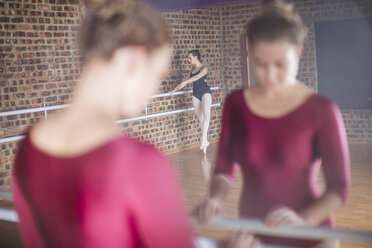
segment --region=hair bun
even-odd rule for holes
[[[95,11],[95,15],[102,20],[105,21],[109,20],[116,16],[120,15],[120,16],[126,18],[124,17],[130,16],[133,11],[135,3],[135,1],[131,0],[90,0],[90,4],[89,6],[94,13]]]
[[[293,14],[294,12],[293,5],[285,2],[282,0],[263,0],[262,3],[262,10],[261,8],[262,14],[268,14],[272,15],[275,14],[279,14],[283,16],[289,16]]]
[[[285,37],[289,39],[292,43],[298,45],[302,45],[306,36],[307,30],[306,26],[304,25],[300,16],[296,10],[294,9],[293,4],[288,3],[283,0],[262,0],[261,13],[249,23],[246,30],[249,42],[251,45],[260,40],[274,41],[273,40]]]

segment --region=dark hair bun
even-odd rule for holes
[[[109,59],[118,48],[133,45],[145,47],[149,52],[163,45],[171,43],[171,36],[166,21],[159,11],[142,1],[136,0],[87,0],[87,11],[80,35],[81,49],[84,59],[88,60],[94,57]]]
[[[294,18],[295,12],[292,4],[286,3],[284,1],[280,0],[263,0],[262,5],[261,13],[264,15],[278,15],[288,20],[289,21]]]
[[[105,21],[109,20],[119,15],[123,18],[130,16],[133,12],[135,4],[135,2],[131,0],[99,0],[101,1],[96,0],[96,3],[93,7],[93,11],[95,11],[98,18]]]
[[[307,30],[306,26],[303,23],[299,14],[294,10],[293,5],[286,2],[282,0],[263,0],[262,3],[261,13],[248,24],[247,29],[247,33],[248,39],[250,44],[254,44],[257,40],[266,40],[270,41],[281,38],[286,37],[293,43],[297,45],[302,45],[306,36]]]

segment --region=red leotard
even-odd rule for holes
[[[140,247],[167,248],[181,247],[188,248],[193,247],[191,229],[189,225],[176,178],[168,161],[151,146],[141,143],[129,138],[121,137],[98,147],[82,155],[69,158],[56,157],[46,154],[32,144],[28,135],[20,147],[12,178],[15,205],[20,219],[19,225],[22,241],[26,247],[53,247],[84,247],[88,248],[97,247],[125,247],[129,248]]]
[[[236,163],[241,167],[244,183],[241,196],[239,213],[241,217],[245,217],[263,219],[269,210],[276,206],[286,206],[298,211],[303,209],[315,202],[322,195],[316,184],[318,172],[321,164],[327,185],[327,190],[337,193],[343,201],[345,201],[349,186],[349,155],[343,120],[338,108],[332,101],[325,97],[314,93],[301,105],[293,111],[281,117],[275,118],[263,118],[252,112],[246,104],[242,90],[230,94],[225,102],[223,111],[222,128],[219,144],[215,173],[222,173],[233,179]],[[329,217],[322,225],[331,226],[333,218]],[[293,242],[289,241],[280,244],[294,244],[304,247],[304,243]]]

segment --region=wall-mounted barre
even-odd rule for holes
[[[224,217],[214,217],[204,225],[206,227],[228,231],[247,231],[252,233],[280,237],[287,237],[313,240],[336,239],[350,242],[372,244],[372,232],[360,231],[356,231],[337,228],[333,229],[324,227],[317,227],[303,226],[274,228],[264,225],[261,221],[249,219],[236,219]],[[192,219],[193,224],[198,224],[194,217]]]
[[[195,109],[192,107],[193,108],[188,108],[170,111],[152,114],[144,115],[131,118],[122,119],[115,122],[118,123],[122,123],[134,121],[139,120],[149,119],[157,117],[169,115],[174,114],[191,111]],[[21,136],[14,136],[0,139],[0,144],[3,143],[7,143],[16,141],[21,140],[26,136],[23,135],[19,135]],[[215,103],[217,104],[212,104],[211,107],[217,107],[221,105],[220,103]]]
[[[9,191],[0,191],[0,200],[4,200],[11,201],[13,200],[12,193]]]
[[[70,104],[65,104],[63,105],[58,105],[45,107],[33,108],[17,110],[10,111],[0,112],[0,117],[3,116],[7,116],[14,115],[31,113],[48,111],[53,110],[62,109],[70,106]]]
[[[157,117],[175,114],[183,112],[186,112],[194,110],[194,108],[179,109],[177,110],[151,114],[147,114],[147,104],[145,107],[145,115],[144,115],[131,118],[122,119],[115,122],[118,123],[122,123],[139,120],[149,119]],[[65,104],[67,105],[62,105],[38,108],[22,110],[18,110],[5,112],[0,112],[1,116],[5,116],[17,114],[22,114],[26,113],[39,112],[51,110],[61,109],[69,106],[71,105]],[[23,135],[19,135],[21,136],[15,136],[3,138],[0,139],[0,145],[1,143],[5,143],[14,142],[22,139],[26,136]],[[179,95],[188,93],[193,92],[190,90],[188,91],[181,91],[173,93],[164,93],[151,96],[150,98],[155,98],[174,95]],[[220,103],[216,103],[211,105],[211,107],[217,107],[221,105]],[[215,90],[219,88],[217,87],[211,87],[211,90]],[[11,113],[6,115],[5,113]]]
[[[162,116],[174,114],[178,113],[191,111],[195,109],[192,107],[190,108],[181,109],[170,111],[157,113],[145,115],[135,117],[131,118],[128,118],[116,121],[116,123],[123,123],[138,120],[148,119]],[[220,103],[215,103],[217,104],[212,104],[211,107],[217,107],[221,105]]]
[[[3,143],[8,143],[18,141],[23,139],[26,137],[23,135],[19,135],[21,136],[15,136],[3,138],[0,139],[0,144]]]
[[[372,244],[372,232],[348,230],[337,228],[333,229],[322,227],[312,227],[306,226],[288,227],[272,228],[265,225],[260,221],[249,219],[236,219],[224,217],[215,217],[202,226],[228,231],[247,231],[256,234],[260,234],[272,236],[297,238],[314,240],[335,239],[351,242],[358,243]],[[0,220],[14,222],[18,222],[18,215],[12,208],[0,208]],[[195,218],[191,218],[194,225],[199,225]]]
[[[150,96],[150,98],[155,98],[174,95],[179,95],[188,93],[192,93],[192,90],[188,90],[186,91],[178,91],[173,93],[167,92],[169,93],[163,93]],[[211,90],[216,90],[218,89],[217,85],[216,87],[210,87]]]
[[[19,221],[17,213],[13,209],[9,208],[0,208],[0,220],[5,221],[11,222],[15,222],[17,223]]]
[[[54,110],[62,109],[70,106],[70,104],[62,104],[64,105],[59,105],[44,107],[33,108],[17,110],[0,112],[0,117],[5,116],[15,115],[22,114],[33,113],[38,112],[42,112]],[[150,96],[150,98],[157,98],[166,96],[177,95],[185,94],[193,92],[191,91],[193,90],[189,90],[187,91],[180,91],[173,93],[163,93]],[[219,88],[217,87],[211,87],[211,90],[216,90]]]

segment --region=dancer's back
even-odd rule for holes
[[[190,248],[191,233],[186,223],[186,219],[174,175],[166,159],[151,146],[123,137],[113,140],[79,156],[69,157],[58,157],[47,154],[34,145],[28,135],[21,146],[14,172],[13,183],[18,212],[21,220],[20,227],[22,238],[27,247],[43,247],[42,243],[47,243],[51,247],[137,247],[141,244],[151,247],[180,247],[180,243]]]

